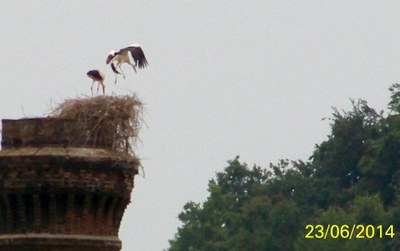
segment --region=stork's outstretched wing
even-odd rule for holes
[[[147,60],[142,49],[139,45],[132,45],[126,48],[125,49],[129,51],[136,65],[140,68],[145,68],[148,64]]]

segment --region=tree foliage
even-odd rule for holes
[[[400,223],[399,197],[400,187],[400,85],[396,84],[389,88],[391,94],[387,113],[374,111],[364,100],[352,101],[353,106],[350,111],[340,111],[335,108],[331,120],[331,132],[327,139],[317,146],[308,161],[296,161],[282,160],[266,169],[256,166],[250,167],[245,163],[240,162],[238,157],[228,162],[228,166],[209,182],[208,189],[210,195],[204,203],[188,202],[179,216],[182,225],[170,243],[169,251],[198,250],[214,250],[218,251],[231,250],[280,250],[285,251],[316,250],[398,250],[400,246],[398,227]],[[349,240],[345,238],[305,238],[307,232],[306,225],[330,225],[347,226],[360,225],[377,227],[381,225],[384,231],[392,225],[394,237],[385,234],[371,238],[355,239]]]

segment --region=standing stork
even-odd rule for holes
[[[143,68],[145,68],[148,64],[147,60],[144,54],[143,50],[140,45],[136,44],[135,44],[122,49],[121,49],[117,52],[113,50],[110,52],[107,58],[106,63],[111,65],[112,70],[115,74],[115,84],[117,81],[117,74],[121,74],[122,73],[124,79],[125,79],[125,75],[122,70],[121,65],[121,64],[126,63],[132,66],[136,74],[137,72],[136,67]],[[130,52],[134,62],[134,64],[132,63],[130,58],[129,57],[128,52]],[[120,69],[121,73],[116,69],[116,66]],[[115,67],[114,62],[118,62],[117,63]]]
[[[102,86],[103,94],[104,96],[105,94],[105,88],[104,81],[105,77],[103,73],[98,70],[91,70],[87,72],[87,76],[93,80],[91,87],[92,97],[93,95],[93,86],[96,81],[98,82],[97,91],[97,95],[98,93],[100,84]]]

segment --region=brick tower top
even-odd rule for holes
[[[0,152],[0,251],[117,251],[121,249],[121,242],[118,237],[119,226],[125,209],[130,201],[130,195],[134,185],[134,175],[138,173],[139,160],[131,155],[117,154],[110,148],[112,144],[112,135],[106,134],[102,135],[101,139],[95,139],[82,128],[76,126],[76,120],[53,118],[34,118],[36,119],[2,120],[2,148]]]

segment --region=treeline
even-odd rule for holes
[[[349,111],[340,111],[335,109],[330,120],[331,132],[327,139],[316,147],[308,161],[296,161],[282,160],[266,169],[256,166],[250,167],[237,158],[228,162],[228,167],[209,182],[208,188],[210,195],[204,203],[188,202],[179,216],[182,225],[170,243],[169,251],[206,250],[216,250],[220,251],[245,250],[253,251],[264,250],[299,251],[310,250],[396,250],[400,249],[400,104],[400,85],[396,84],[389,88],[391,94],[387,112],[378,112],[369,106],[365,100],[352,101],[354,107]]]

